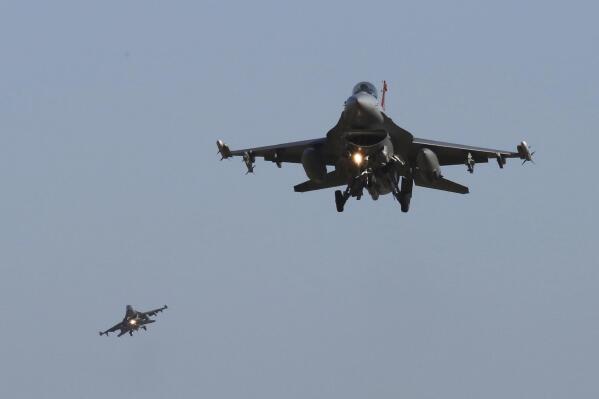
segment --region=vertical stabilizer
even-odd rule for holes
[[[385,101],[386,93],[388,90],[387,84],[385,80],[384,79],[381,92],[382,92],[381,96],[381,100],[380,105],[384,112],[385,110]]]

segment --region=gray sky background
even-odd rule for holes
[[[0,398],[183,397],[281,399],[334,398],[596,398],[599,394],[599,272],[597,258],[597,161],[599,113],[599,35],[597,2],[476,2],[325,2],[69,1],[0,1]],[[508,149],[526,138],[537,152],[537,164],[523,166],[513,160],[501,171],[494,162],[478,166],[473,176],[462,167],[445,168],[445,175],[471,187],[467,197],[416,188],[410,213],[404,215],[390,196],[349,202],[344,214],[335,212],[332,190],[296,195],[291,186],[306,179],[300,166],[258,162],[255,176],[245,176],[240,160],[218,162],[214,140],[221,137],[234,148],[320,137],[337,121],[343,102],[357,80],[389,81],[388,114],[418,137]],[[120,339],[96,335],[120,319],[127,303],[142,309],[170,305],[148,332]]]

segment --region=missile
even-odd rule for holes
[[[232,156],[230,149],[222,140],[217,140],[216,145],[217,143],[218,150],[218,154],[221,154],[221,160],[228,158]]]
[[[534,152],[532,152],[531,153],[529,145],[525,142],[527,141],[523,141],[517,146],[517,150],[521,159],[524,159],[523,164],[528,161],[533,162],[532,156],[534,155]]]

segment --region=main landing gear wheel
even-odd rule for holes
[[[335,199],[336,207],[338,212],[343,212],[344,208],[345,200],[341,191],[342,190],[336,190],[335,193]]]
[[[413,178],[410,176],[402,178],[401,186],[401,190],[398,198],[401,207],[401,211],[405,213],[409,211],[411,196],[412,198],[413,182]]]
[[[410,204],[411,194],[401,193],[399,196],[398,200],[400,204],[402,212],[407,213],[409,210]]]

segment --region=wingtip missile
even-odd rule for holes
[[[230,149],[222,140],[217,140],[216,145],[217,143],[218,152],[216,153],[221,155],[221,160],[226,159],[232,156]]]
[[[522,164],[523,164],[530,161],[530,162],[534,163],[533,158],[533,156],[535,152],[531,150],[530,146],[528,145],[526,141],[522,141],[517,147],[517,150],[520,157],[523,161]]]

